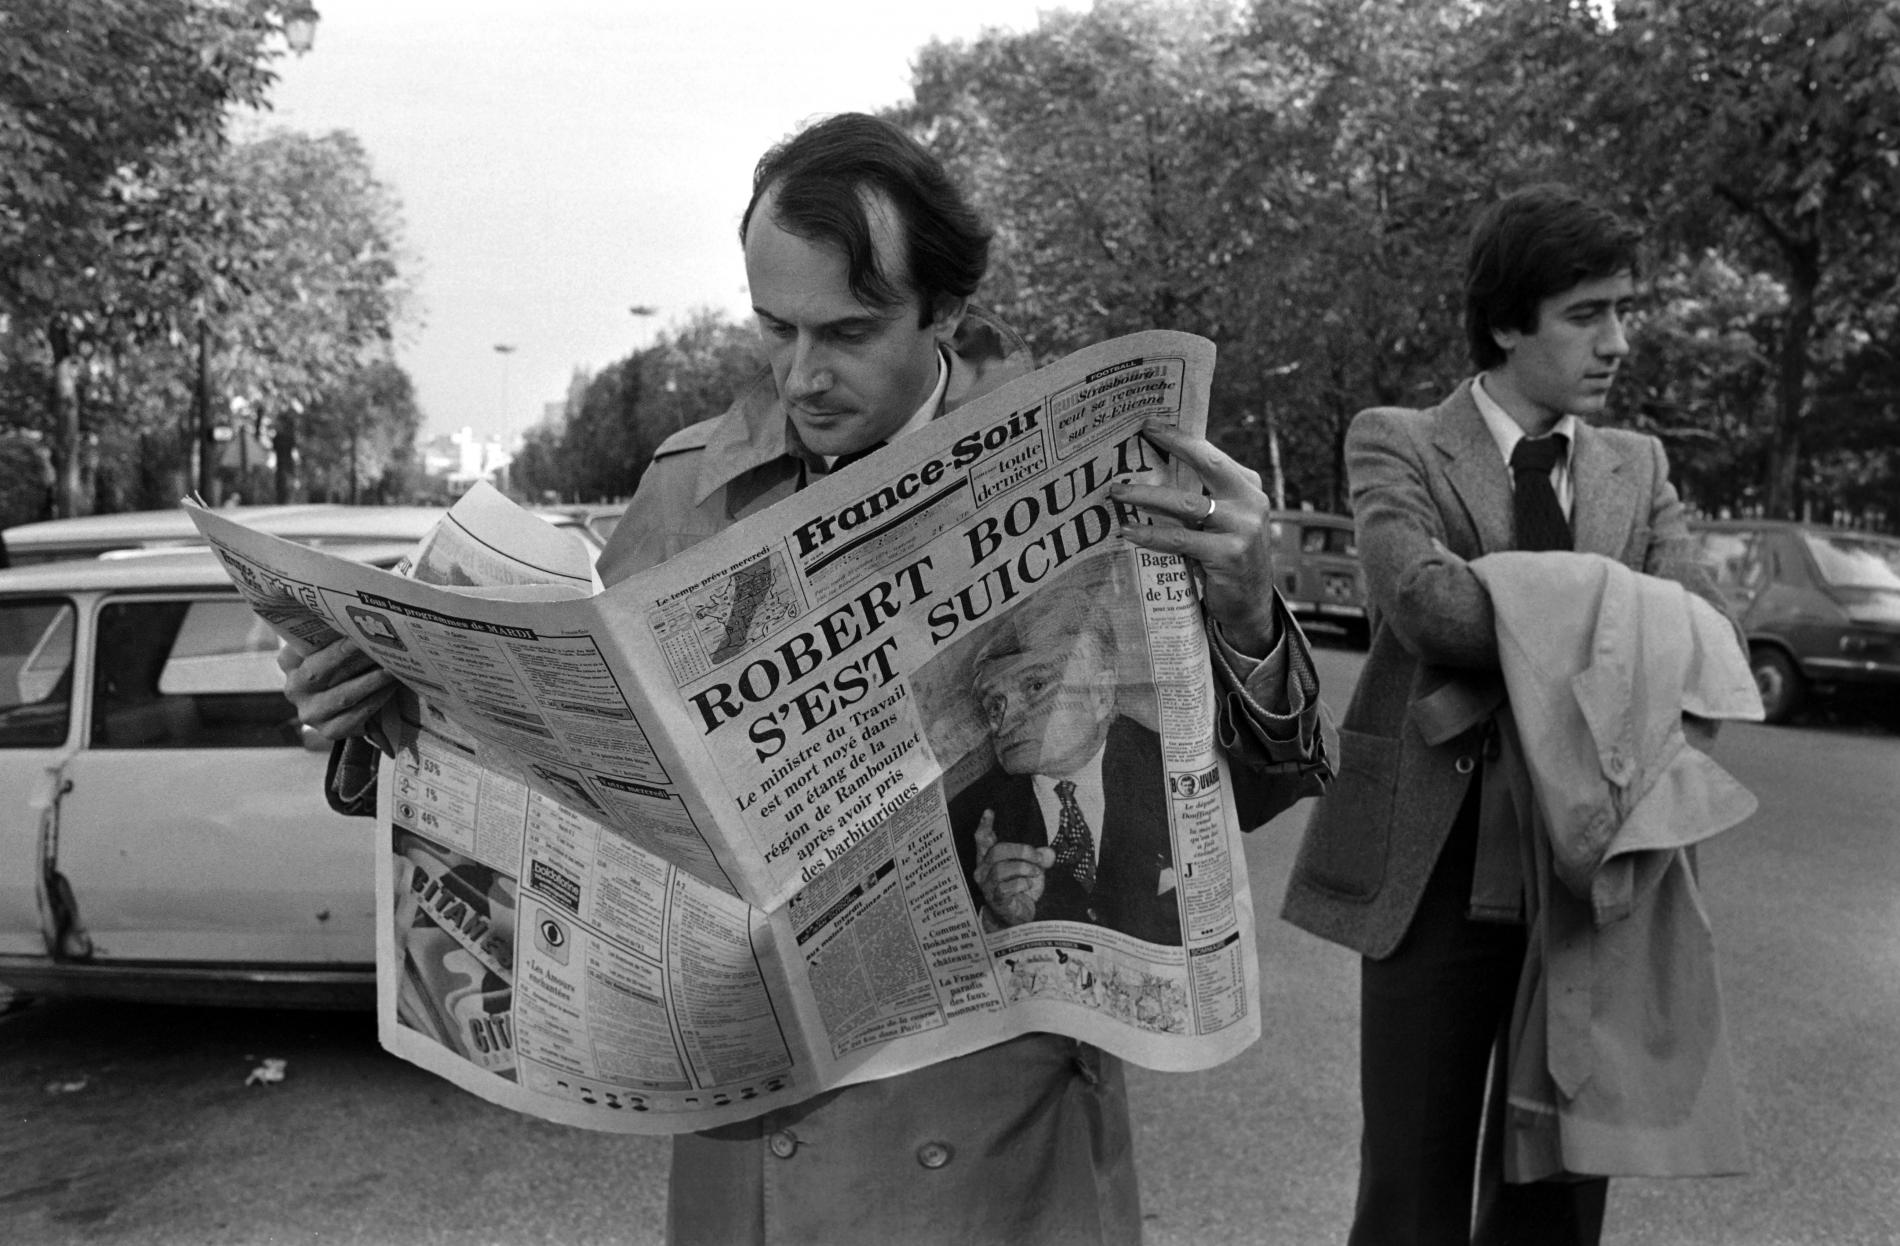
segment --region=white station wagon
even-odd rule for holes
[[[276,638],[237,595],[215,557],[204,550],[41,564],[0,571],[0,983],[26,994],[81,995],[165,1002],[368,1008],[373,1006],[374,913],[371,823],[332,814],[321,795],[328,744],[305,735],[282,691]],[[407,544],[356,547],[352,555],[386,566],[408,551]]]

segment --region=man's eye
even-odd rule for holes
[[[783,339],[791,337],[795,331],[791,325],[774,321],[761,321],[761,329],[767,335],[776,338]]]

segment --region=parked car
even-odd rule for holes
[[[626,508],[626,503],[604,504],[557,504],[532,507],[533,512],[557,526],[577,526],[598,548],[603,548],[612,535]]]
[[[27,994],[79,995],[162,1002],[369,1008],[374,998],[373,856],[370,836],[328,811],[321,793],[328,743],[300,728],[275,662],[276,638],[239,597],[214,555],[204,550],[52,563],[0,571],[0,983]],[[348,555],[388,566],[409,550],[405,543],[349,546]]]
[[[50,520],[17,525],[0,533],[9,565],[18,567],[66,559],[135,554],[152,550],[203,548],[205,543],[182,506],[167,509],[127,512]],[[446,508],[417,506],[382,507],[329,504],[224,507],[219,513],[249,526],[303,543],[334,546],[405,541],[414,544],[446,513]]]
[[[1692,523],[1704,556],[1741,621],[1768,722],[1785,722],[1810,698],[1851,690],[1900,692],[1900,538],[1785,521],[1727,520]]]
[[[23,566],[71,558],[140,556],[151,551],[203,548],[205,543],[182,507],[50,520],[14,526],[0,533],[0,550],[4,550],[5,565]],[[355,506],[327,503],[225,507],[218,513],[246,525],[299,543],[325,548],[419,541],[448,511],[439,506]],[[535,508],[533,512],[558,528],[573,533],[597,558],[622,507]]]
[[[1369,637],[1364,576],[1358,559],[1354,521],[1348,516],[1316,511],[1275,510],[1270,514],[1280,592],[1294,615],[1304,623],[1341,629],[1354,643],[1365,644]]]

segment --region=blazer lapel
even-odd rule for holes
[[[1626,460],[1598,430],[1579,421],[1576,444],[1571,455],[1573,548],[1579,552],[1595,553],[1620,559],[1635,523],[1643,516],[1637,486]]]
[[[1446,457],[1445,475],[1463,505],[1478,540],[1478,554],[1508,550],[1514,548],[1512,494],[1508,471],[1470,392],[1471,380],[1466,380],[1437,410],[1434,443]]]

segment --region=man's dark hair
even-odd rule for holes
[[[1471,359],[1479,370],[1500,366],[1507,357],[1493,336],[1495,329],[1535,333],[1540,303],[1583,282],[1638,270],[1639,229],[1613,212],[1560,184],[1533,185],[1508,195],[1485,210],[1473,228],[1467,253],[1464,322]]]
[[[755,168],[752,195],[739,226],[742,246],[754,211],[765,191],[775,191],[771,215],[778,226],[806,240],[836,247],[846,258],[849,289],[866,306],[885,310],[901,302],[906,293],[895,274],[880,272],[864,192],[880,193],[897,211],[911,287],[921,299],[920,325],[928,325],[943,300],[971,297],[987,270],[992,233],[935,156],[920,143],[887,121],[863,113],[846,113],[821,121],[767,151]]]

